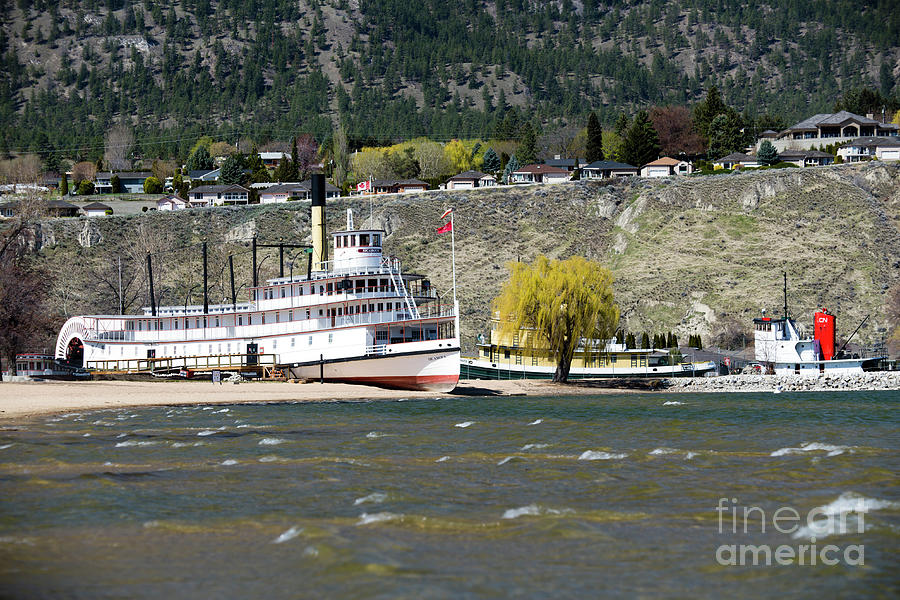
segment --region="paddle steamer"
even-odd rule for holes
[[[57,336],[56,358],[68,364],[93,370],[143,371],[164,369],[175,372],[244,370],[267,363],[293,378],[357,383],[416,390],[450,391],[458,384],[460,360],[458,304],[443,305],[425,276],[403,272],[399,260],[383,254],[384,230],[354,230],[348,220],[348,229],[331,234],[334,260],[328,260],[325,227],[325,177],[316,174],[312,181],[312,243],[309,271],[303,275],[279,277],[250,288],[249,302],[218,305],[156,307],[151,295],[151,306],[141,315],[100,315],[71,317]]]

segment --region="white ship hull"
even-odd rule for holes
[[[434,348],[431,342],[431,348],[410,349],[387,354],[345,358],[336,358],[290,366],[291,377],[313,380],[353,383],[422,391],[448,392],[455,388],[458,382],[460,373],[460,355],[459,348]]]
[[[570,369],[568,380],[584,379],[636,377],[654,377],[658,378],[703,376],[707,373],[714,373],[717,367],[711,360],[693,363],[651,366],[627,366],[580,368],[574,367]],[[501,363],[469,358],[462,358],[461,375],[464,379],[552,379],[555,373],[555,367],[543,366],[528,366],[520,364]]]

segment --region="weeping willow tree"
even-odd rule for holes
[[[508,340],[524,329],[534,333],[522,337],[527,345],[546,347],[557,366],[553,379],[556,383],[567,381],[574,353],[582,340],[586,340],[585,351],[590,352],[594,346],[588,340],[607,340],[613,336],[619,319],[619,311],[613,297],[611,273],[598,263],[577,256],[560,261],[540,256],[532,264],[514,263],[509,264],[510,278],[493,303],[493,310],[500,314],[501,335]]]

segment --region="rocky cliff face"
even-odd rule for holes
[[[820,168],[774,170],[673,180],[625,180],[459,191],[436,191],[413,195],[341,200],[329,204],[330,230],[344,227],[345,208],[353,208],[357,227],[379,226],[387,231],[386,251],[402,258],[406,269],[429,275],[441,294],[451,294],[450,236],[434,233],[444,208],[455,207],[458,284],[465,346],[470,350],[475,334],[486,331],[491,300],[507,278],[507,262],[532,260],[538,253],[560,259],[578,253],[612,268],[624,327],[636,331],[674,331],[684,338],[692,331],[707,335],[725,320],[735,320],[750,330],[750,321],[764,307],[770,314],[782,312],[782,270],[787,271],[790,311],[801,322],[811,327],[813,309],[824,305],[838,314],[838,334],[848,335],[867,314],[872,316],[860,334],[864,340],[877,341],[886,325],[884,306],[888,288],[900,280],[900,166],[878,163]],[[146,301],[142,262],[147,251],[153,251],[156,288],[164,304],[197,303],[201,269],[199,241],[209,240],[213,303],[228,297],[227,256],[233,253],[238,287],[250,280],[248,243],[255,232],[261,242],[310,241],[308,204],[289,204],[162,213],[95,219],[54,219],[42,223],[34,245],[40,246],[39,260],[54,274],[53,303],[62,314],[112,312],[118,302],[106,283],[119,256],[125,257],[127,277],[134,276],[132,311]],[[276,250],[259,254],[262,276],[278,275],[278,258]],[[305,263],[298,259],[295,271],[305,271]]]

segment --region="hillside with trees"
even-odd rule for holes
[[[103,156],[109,131],[119,124],[134,133],[131,155],[114,159],[185,159],[203,134],[233,145],[308,136],[333,149],[338,125],[343,125],[348,149],[422,137],[441,142],[456,138],[520,140],[530,124],[540,149],[549,147],[551,138],[572,138],[594,111],[606,133],[623,117],[630,121],[643,110],[653,122],[689,111],[715,85],[747,129],[787,124],[817,112],[831,111],[841,97],[854,113],[898,109],[900,11],[888,0],[865,3],[792,0],[725,4],[715,0],[684,0],[677,2],[470,0],[462,2],[383,0],[181,0],[176,2],[107,0],[4,0],[0,28],[0,154],[39,152],[48,170],[58,170],[60,159],[95,162]],[[663,153],[675,138],[708,133],[679,129],[678,118],[667,131],[657,131]]]

